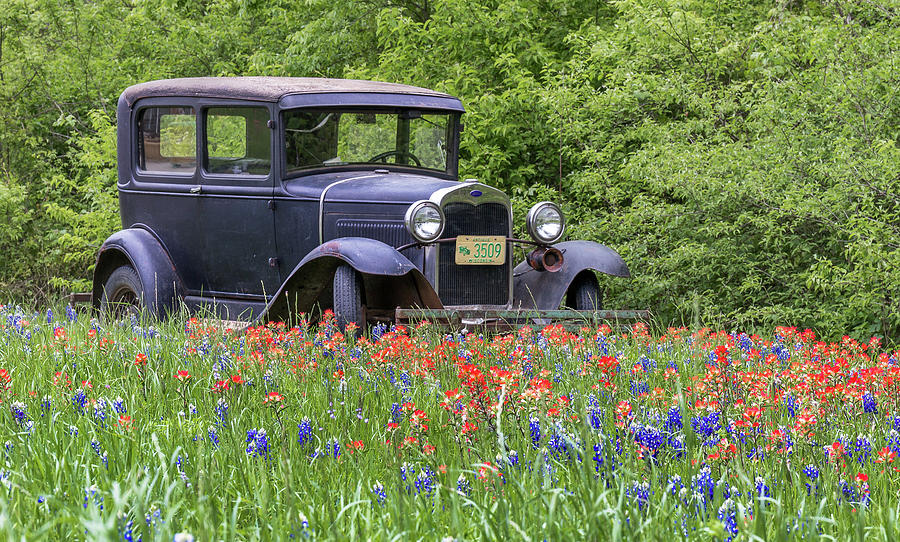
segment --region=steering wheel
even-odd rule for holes
[[[415,163],[416,167],[422,167],[420,160],[413,154],[411,152],[398,150],[391,150],[380,153],[368,160],[370,162],[383,161],[381,162],[387,163],[387,158],[391,156],[406,157],[411,158]]]

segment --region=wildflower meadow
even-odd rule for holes
[[[586,324],[580,329],[522,327],[508,333],[440,329],[428,323],[405,327],[377,326],[361,338],[341,334],[328,316],[320,323],[273,324],[230,332],[211,322],[183,316],[166,322],[104,321],[70,309],[37,313],[0,305],[0,528],[10,539],[103,540],[509,539],[514,540],[898,540],[900,533],[900,356],[875,340],[822,342],[813,332],[781,327],[764,336],[705,329],[656,329],[641,322],[625,329]]]

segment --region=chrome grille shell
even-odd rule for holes
[[[458,266],[453,262],[455,243],[439,243],[435,252],[435,288],[445,306],[498,308],[511,306],[513,257],[512,244],[507,241],[507,258],[505,264],[498,266]],[[502,235],[510,239],[512,232],[512,218],[509,198],[501,191],[483,184],[467,182],[457,186],[435,192],[429,199],[439,205],[445,214],[446,223],[441,239],[447,239],[462,235]],[[473,193],[481,193],[476,197]]]

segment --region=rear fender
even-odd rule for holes
[[[552,245],[563,253],[563,267],[555,273],[536,271],[525,262],[520,263],[514,270],[514,296],[513,307],[520,309],[554,310],[559,307],[569,287],[579,274],[592,270],[618,277],[630,278],[630,272],[620,255],[610,248],[592,241],[569,241]]]
[[[151,316],[161,318],[178,309],[179,301],[184,297],[184,286],[169,255],[157,238],[147,230],[139,228],[131,228],[116,232],[103,243],[98,254],[93,278],[92,301],[94,308],[99,310],[104,285],[112,272],[121,265],[129,265],[134,268],[140,279],[144,295],[143,303],[145,308]]]
[[[256,320],[284,320],[299,312],[310,312],[314,307],[326,308],[331,306],[332,281],[337,267],[343,264],[348,264],[362,275],[365,301],[369,308],[393,309],[397,307],[443,308],[438,295],[418,268],[394,248],[382,242],[373,239],[356,237],[345,237],[328,241],[309,252],[290,273],[266,308]]]

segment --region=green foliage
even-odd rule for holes
[[[514,197],[518,220],[537,198],[559,200],[570,218],[570,237],[593,239],[618,249],[634,272],[632,281],[608,281],[608,307],[650,307],[663,322],[716,319],[748,327],[788,323],[836,332],[874,333],[900,339],[900,258],[898,250],[900,187],[900,80],[900,4],[896,2],[676,0],[594,2],[553,0],[367,0],[363,2],[309,0],[122,3],[111,0],[65,5],[47,0],[12,0],[0,7],[0,216],[9,217],[0,234],[0,248],[10,256],[0,263],[0,291],[21,297],[53,295],[43,284],[69,287],[90,277],[91,251],[115,227],[114,168],[97,164],[100,139],[112,145],[92,111],[111,119],[116,96],[129,84],[161,77],[246,74],[358,77],[421,85],[461,96],[466,107],[461,173],[504,189]]]

